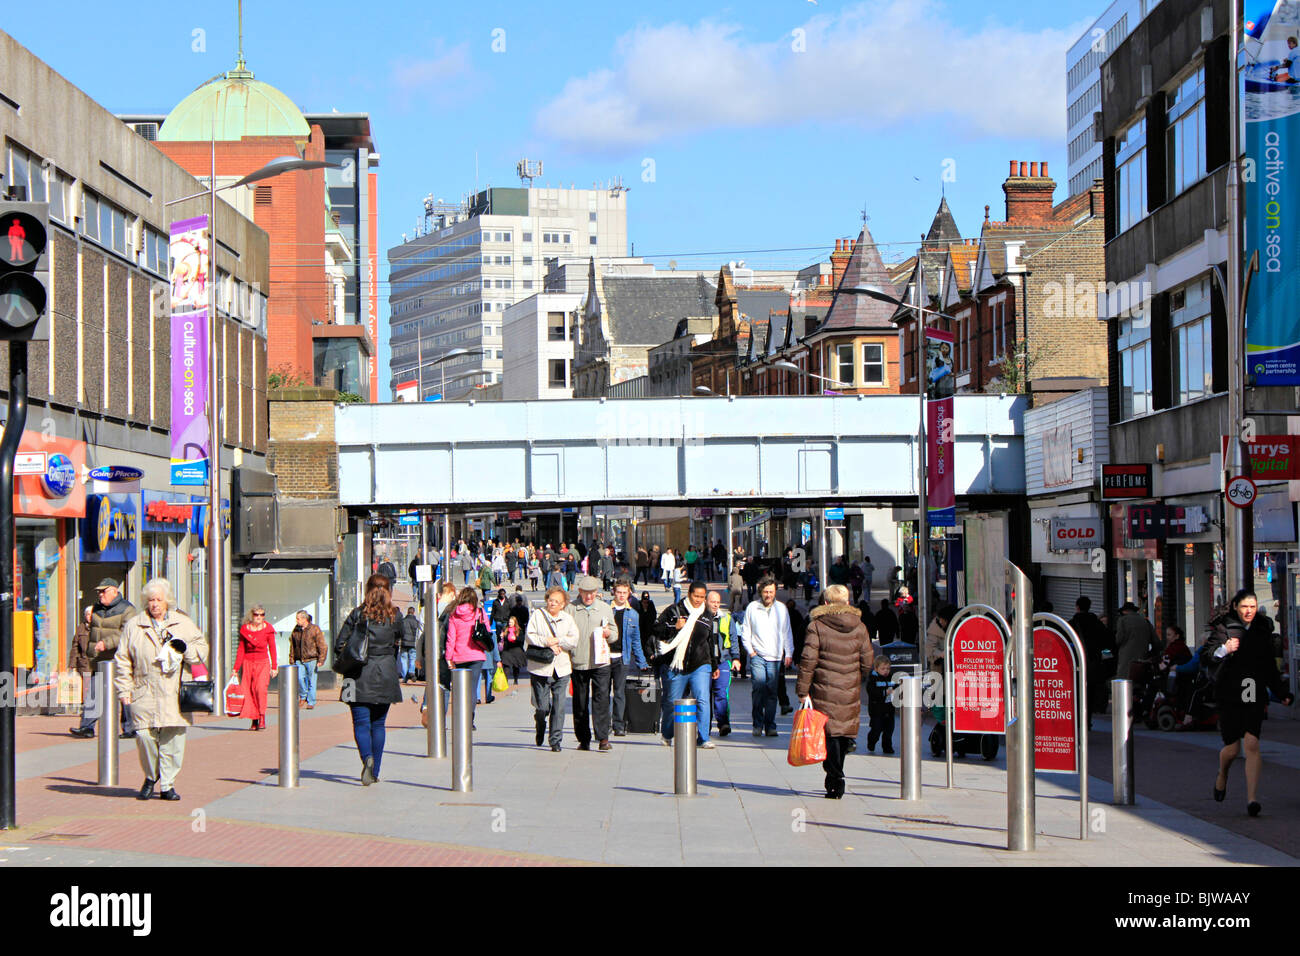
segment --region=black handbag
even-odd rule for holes
[[[342,675],[353,675],[360,671],[368,660],[369,638],[369,622],[363,619],[358,622],[356,611],[344,623],[335,642],[333,670]]]
[[[526,659],[544,665],[552,664],[556,654],[550,647],[526,644],[525,651]],[[548,617],[542,617],[554,637],[558,640],[552,623]]]
[[[183,713],[206,713],[211,714],[215,712],[215,682],[211,680],[204,680],[186,681],[182,680],[179,689],[179,710]]]
[[[485,653],[493,651],[495,644],[491,633],[481,619],[477,619],[473,630],[470,637],[470,644]]]

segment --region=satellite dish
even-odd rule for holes
[[[669,267],[671,271],[675,271],[677,264],[676,260],[670,260]]]

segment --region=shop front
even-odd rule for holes
[[[1300,589],[1300,551],[1297,544],[1297,526],[1296,503],[1290,499],[1286,485],[1263,485],[1251,508],[1254,549],[1254,587],[1261,611],[1273,619],[1276,633],[1282,645],[1281,663],[1294,694],[1300,686]]]
[[[16,611],[31,613],[31,642],[25,642],[25,632],[15,633],[15,665],[28,669],[28,685],[42,685],[66,667],[70,639],[75,629],[77,607],[70,599],[77,585],[69,550],[75,535],[73,522],[86,516],[87,497],[78,476],[87,461],[85,443],[25,431],[18,450],[30,465],[40,464],[41,472],[15,476],[15,543],[14,590]]]
[[[194,504],[191,496],[172,492],[143,490],[142,495],[142,510],[139,573],[137,577],[140,588],[150,579],[165,578],[171,584],[179,609],[191,608],[193,601],[189,583],[192,551],[189,543]]]
[[[131,588],[131,572],[138,558],[138,495],[134,493],[87,494],[85,514],[78,535],[80,571],[80,606],[93,605],[97,600],[96,585],[106,577],[119,583],[121,591],[135,604],[139,599],[139,590]]]
[[[1067,619],[1073,615],[1078,598],[1086,596],[1094,613],[1105,614],[1104,566],[1094,559],[1094,551],[1103,548],[1104,530],[1098,505],[1085,494],[1045,501],[1031,510],[1032,559],[1040,568],[1038,603],[1047,602],[1054,612]]]

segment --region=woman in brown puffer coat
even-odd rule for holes
[[[828,716],[825,732],[827,757],[823,763],[827,798],[841,799],[845,791],[843,768],[845,756],[855,749],[860,721],[862,684],[870,674],[873,662],[873,648],[859,610],[849,605],[849,588],[843,585],[830,585],[824,592],[825,604],[813,610],[800,662],[796,691],[801,701],[809,697],[813,707]]]

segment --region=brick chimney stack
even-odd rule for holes
[[[833,288],[838,289],[847,267],[852,251],[854,241],[846,238],[836,240],[836,247],[831,256],[832,274],[831,280]]]
[[[1006,207],[1006,222],[1011,223],[1023,223],[1050,220],[1052,216],[1055,182],[1048,176],[1048,163],[1010,161],[1010,175],[1003,185]]]

